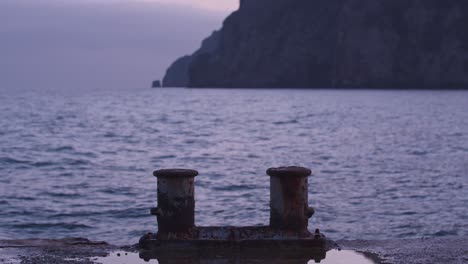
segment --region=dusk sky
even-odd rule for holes
[[[238,7],[238,0],[49,0],[0,0],[0,77],[2,81],[1,90],[31,89],[149,89],[152,80],[162,78],[167,67],[178,57],[191,53],[197,49],[204,38],[210,35],[212,31],[220,28],[224,18]]]

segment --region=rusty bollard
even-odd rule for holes
[[[310,169],[299,167],[281,167],[277,168],[271,168],[267,170],[267,173],[270,177],[270,228],[287,231],[302,232],[307,232],[308,220],[314,213],[314,209],[308,206],[308,178],[312,173]]]
[[[157,216],[158,226],[158,237],[182,236],[189,233],[195,226],[194,209],[195,211],[194,188],[194,177],[198,175],[198,172],[194,170],[176,169],[168,169],[164,170],[159,170],[154,172],[153,175],[157,177],[157,190],[158,208],[151,208],[151,214]]]

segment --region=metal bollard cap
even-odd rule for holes
[[[153,175],[157,177],[174,178],[191,178],[195,177],[199,174],[198,171],[189,169],[161,169],[163,170],[158,170],[153,172]]]
[[[286,167],[270,168],[266,171],[267,175],[271,176],[272,177],[307,177],[309,176],[313,173],[310,169],[302,167],[290,166],[291,167]]]

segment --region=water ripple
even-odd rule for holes
[[[25,223],[23,224],[16,224],[11,226],[12,228],[23,229],[41,229],[39,230],[46,229],[62,229],[71,230],[87,228],[88,229],[93,227],[87,225],[74,223]]]

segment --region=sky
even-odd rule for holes
[[[45,89],[149,89],[152,80],[162,79],[166,69],[176,58],[194,52],[200,45],[202,40],[210,35],[212,31],[220,28],[225,17],[238,8],[238,0],[0,0],[0,90]]]

